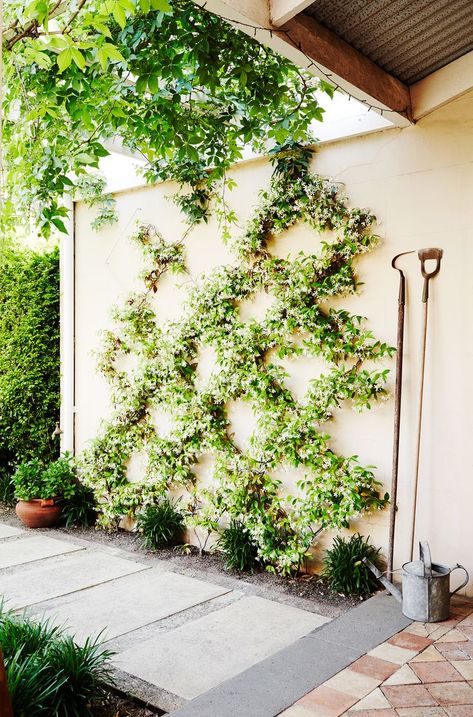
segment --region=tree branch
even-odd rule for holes
[[[87,0],[80,0],[79,4],[77,8],[73,13],[67,22],[64,28],[63,32],[65,33],[69,32],[70,29],[74,21],[87,2]]]

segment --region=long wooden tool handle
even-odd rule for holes
[[[391,267],[399,272],[398,318],[397,333],[396,373],[395,390],[394,434],[393,441],[392,471],[391,488],[391,502],[389,524],[389,535],[387,569],[388,580],[392,578],[395,542],[395,529],[397,505],[397,494],[399,459],[399,452],[401,417],[402,383],[403,367],[404,322],[405,314],[406,292],[406,278],[402,269],[396,264],[401,257],[414,253],[414,251],[407,251],[393,257]]]
[[[399,460],[399,451],[401,416],[401,406],[403,362],[404,323],[405,315],[405,279],[403,274],[401,273],[398,309],[397,342],[396,368],[395,389],[394,424],[394,433],[392,463],[391,504],[389,522],[389,541],[387,567],[387,579],[392,580],[394,556],[395,529],[397,505],[397,491]]]
[[[413,560],[416,526],[420,460],[422,431],[423,409],[424,386],[425,380],[425,369],[426,347],[428,319],[429,281],[439,273],[441,266],[441,262],[443,255],[443,249],[437,248],[426,248],[418,251],[418,256],[421,263],[421,273],[424,279],[424,284],[422,298],[424,309],[421,351],[421,376],[419,396],[419,407],[417,432],[415,472],[411,537],[410,556],[411,561]],[[426,266],[426,261],[435,261],[434,268],[429,272]]]
[[[416,449],[415,470],[414,489],[412,515],[411,543],[410,548],[410,560],[413,561],[417,513],[418,489],[419,479],[420,461],[422,430],[423,408],[423,403],[425,379],[425,368],[426,346],[428,318],[428,300],[423,304],[424,310],[423,327],[421,349],[421,377],[419,397],[419,410],[417,430]]]

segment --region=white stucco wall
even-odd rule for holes
[[[324,145],[314,159],[314,170],[345,184],[351,204],[371,208],[378,217],[378,232],[383,238],[383,246],[358,261],[359,279],[365,283],[359,295],[336,303],[369,318],[369,325],[379,338],[395,345],[398,277],[389,264],[396,253],[434,245],[444,248],[443,268],[431,288],[430,313],[422,459],[419,499],[418,536],[430,541],[434,560],[448,564],[463,563],[473,574],[473,524],[472,417],[473,393],[471,308],[473,295],[473,94],[468,94],[406,129],[396,129]],[[76,211],[76,445],[79,451],[96,433],[109,408],[107,384],[96,372],[92,350],[98,346],[97,332],[109,325],[110,307],[140,285],[135,280],[140,264],[140,254],[126,239],[136,219],[156,224],[166,238],[175,240],[184,229],[177,207],[168,198],[174,189],[170,183],[116,194],[120,223],[97,234],[90,229],[90,210],[80,203]],[[395,567],[408,560],[417,413],[420,344],[421,292],[420,264],[415,254],[405,259],[408,287],[399,497]],[[389,491],[391,469],[393,400],[361,415],[343,411],[329,427],[336,451],[359,455],[361,463],[377,465],[377,474]],[[186,282],[232,258],[228,250],[219,240],[216,222],[198,227],[185,242],[191,278],[164,277],[156,303],[160,320],[178,316]],[[239,185],[228,197],[243,223],[257,200],[257,191],[268,183],[272,167],[263,159],[237,166],[233,173]],[[296,255],[299,250],[313,248],[313,232],[299,226],[280,238],[274,248],[279,255]],[[291,373],[290,386],[298,394],[321,367],[316,360],[300,359],[285,362]],[[387,551],[388,511],[364,519],[357,528]],[[231,415],[237,441],[245,443],[252,415],[246,404],[232,406]],[[290,484],[295,476],[287,474],[284,481]],[[208,472],[206,461],[201,469]]]

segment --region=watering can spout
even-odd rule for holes
[[[363,562],[383,585],[393,596],[399,603],[402,603],[402,594],[400,590],[392,583],[388,580],[382,572],[372,563],[366,558],[362,558]]]

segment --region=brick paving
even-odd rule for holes
[[[473,717],[473,602],[460,599],[453,604],[451,618],[441,623],[413,623],[348,666],[304,696],[293,705],[281,713],[279,717]]]

